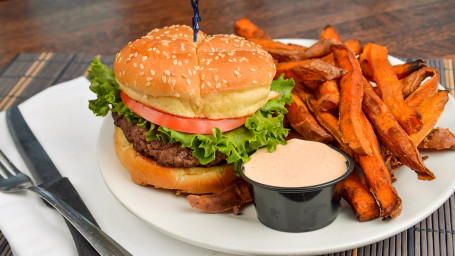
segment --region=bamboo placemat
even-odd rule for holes
[[[102,62],[112,67],[114,56],[105,56],[81,54],[62,54],[46,52],[37,54],[27,53],[19,53],[0,74],[0,111],[4,111],[13,104],[19,104],[39,92],[53,85],[87,74],[87,69],[94,58],[99,57]],[[455,195],[452,195],[440,208],[424,220],[406,231],[382,241],[364,247],[329,255],[379,255],[455,255]],[[423,59],[430,67],[437,68],[440,73],[440,83],[446,87],[454,97],[455,96],[454,69],[454,60],[428,59]],[[0,256],[11,256],[12,251],[0,230]],[[414,60],[401,58],[405,61]]]

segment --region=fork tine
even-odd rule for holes
[[[0,167],[4,172],[4,174],[8,177],[12,176],[19,172],[20,172],[16,166],[9,160],[3,152],[4,151],[0,150],[0,153],[3,159],[5,159],[11,169],[7,168],[3,163],[4,162],[0,161]],[[11,172],[13,171],[14,173]]]

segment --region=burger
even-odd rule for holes
[[[259,46],[240,37],[232,35],[217,35],[209,36],[200,31],[197,35],[197,42],[193,42],[193,30],[187,26],[177,25],[153,30],[141,38],[129,43],[116,55],[112,70],[97,59],[92,62],[89,74],[91,82],[90,88],[98,97],[89,101],[89,107],[96,115],[104,116],[111,112],[115,126],[114,139],[116,152],[121,163],[130,174],[133,181],[140,185],[148,185],[193,194],[218,193],[238,180],[234,165],[249,160],[249,155],[259,148],[266,147],[272,152],[278,144],[284,144],[288,130],[282,126],[286,111],[285,104],[290,103],[293,81],[280,78],[274,81],[275,65],[271,56]]]

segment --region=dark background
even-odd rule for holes
[[[342,0],[294,1],[290,0],[274,1],[255,0],[249,1],[224,0],[218,1],[200,0],[201,30],[209,34],[222,33],[233,33],[233,24],[236,19],[247,17],[259,26],[274,38],[318,38],[320,32],[326,24],[333,24],[343,40],[354,38],[359,39],[364,43],[371,42],[387,46],[390,54],[400,57],[425,58],[455,58],[455,1],[429,0],[378,1],[368,0]],[[143,35],[154,28],[175,24],[184,24],[191,25],[192,11],[190,0],[162,0],[158,1],[146,0],[123,1],[55,0],[30,1],[20,0],[0,0],[0,71],[18,52],[46,52],[106,54],[113,54],[120,50],[126,43]]]

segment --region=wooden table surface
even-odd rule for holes
[[[401,1],[345,0],[332,1],[328,0],[310,1],[284,0],[279,1],[263,0],[253,0],[245,1],[235,0],[213,1],[201,0],[199,4],[202,20],[200,24],[201,30],[209,34],[222,33],[233,33],[233,21],[246,16],[274,38],[318,38],[320,32],[326,24],[333,24],[343,40],[354,38],[387,46],[391,55],[403,57],[422,58],[455,58],[455,0],[405,0]],[[175,24],[184,24],[191,25],[192,11],[190,0],[157,1],[137,0],[133,1],[111,0],[94,1],[90,0],[0,0],[0,71],[18,52],[47,52],[74,53],[114,54],[128,42],[139,37],[154,28]]]

